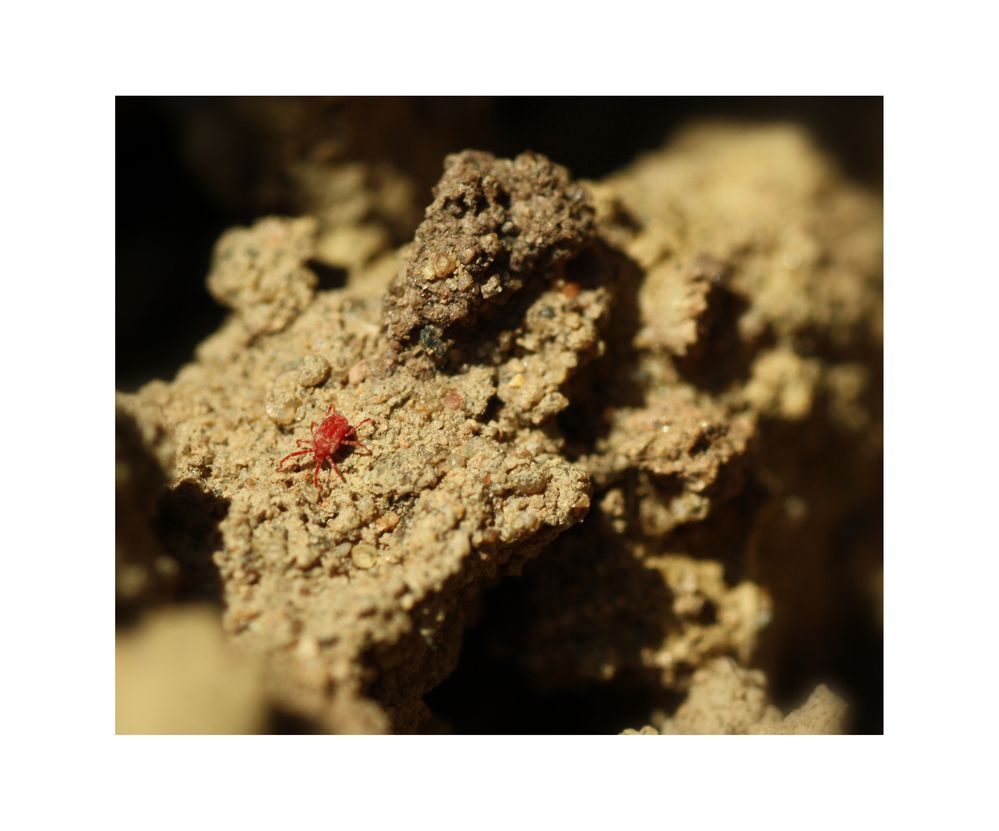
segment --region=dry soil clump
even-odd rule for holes
[[[880,204],[845,182],[798,130],[703,128],[600,183],[576,183],[565,169],[532,152],[507,161],[473,150],[450,156],[413,242],[394,252],[385,235],[354,263],[344,288],[321,288],[322,241],[337,229],[330,217],[269,218],[221,237],[208,286],[234,313],[171,382],[153,382],[134,395],[120,395],[119,483],[132,476],[154,484],[119,502],[119,604],[139,609],[186,593],[221,604],[227,645],[259,669],[261,700],[313,729],[344,732],[415,731],[428,725],[423,697],[451,674],[485,588],[522,571],[514,602],[487,627],[487,648],[542,690],[628,679],[669,696],[689,696],[679,710],[647,719],[659,732],[828,732],[842,729],[842,714],[826,693],[785,719],[768,702],[765,675],[752,662],[777,671],[793,645],[826,627],[844,579],[833,573],[845,557],[865,580],[879,565],[868,546],[842,547],[835,531],[873,499],[880,456]],[[324,475],[322,490],[313,487],[308,455],[275,469],[332,406],[352,423],[371,417],[360,436],[373,455],[337,454],[346,482]],[[818,456],[843,451],[821,474],[813,475]]]

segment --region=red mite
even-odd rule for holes
[[[332,457],[343,444],[363,449],[365,455],[372,455],[372,451],[357,439],[357,429],[365,424],[372,422],[371,418],[365,419],[352,427],[343,415],[336,413],[331,403],[327,412],[327,417],[317,426],[314,420],[311,424],[311,440],[301,439],[296,440],[296,445],[307,448],[289,454],[279,461],[277,469],[281,470],[284,463],[294,457],[310,454],[315,458],[314,484],[320,491],[319,474],[322,465],[327,459],[343,482],[347,481]]]

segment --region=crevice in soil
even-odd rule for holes
[[[180,578],[175,599],[179,601],[208,602],[221,607],[223,603],[221,578],[217,567],[212,558],[213,553],[222,547],[222,535],[218,527],[229,511],[229,501],[207,491],[198,483],[188,479],[163,492],[157,501],[157,509],[152,526],[161,545],[180,565]]]

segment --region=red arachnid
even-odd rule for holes
[[[322,465],[327,459],[342,481],[346,482],[345,478],[334,460],[333,456],[343,444],[362,449],[365,455],[372,455],[372,451],[357,439],[357,429],[367,423],[372,423],[372,419],[367,418],[352,427],[344,416],[335,412],[332,403],[327,412],[327,417],[317,426],[315,421],[311,423],[311,439],[298,439],[295,444],[305,449],[290,453],[279,462],[277,469],[281,470],[284,463],[294,457],[310,454],[315,458],[314,484],[320,491],[319,474]]]

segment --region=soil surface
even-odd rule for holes
[[[507,159],[474,149],[437,157],[441,176],[409,241],[403,237],[420,179],[335,147],[300,124],[297,143],[268,152],[293,216],[267,216],[220,236],[206,286],[230,314],[175,377],[116,397],[118,728],[120,732],[547,732],[834,733],[855,729],[856,697],[843,653],[858,630],[880,638],[882,227],[880,197],[847,179],[800,127],[712,124],[690,127],[667,145],[598,181],[579,181],[557,161],[529,151]],[[314,428],[335,412],[359,426],[329,459],[313,456]],[[554,701],[569,701],[586,714],[571,726],[545,715]]]

